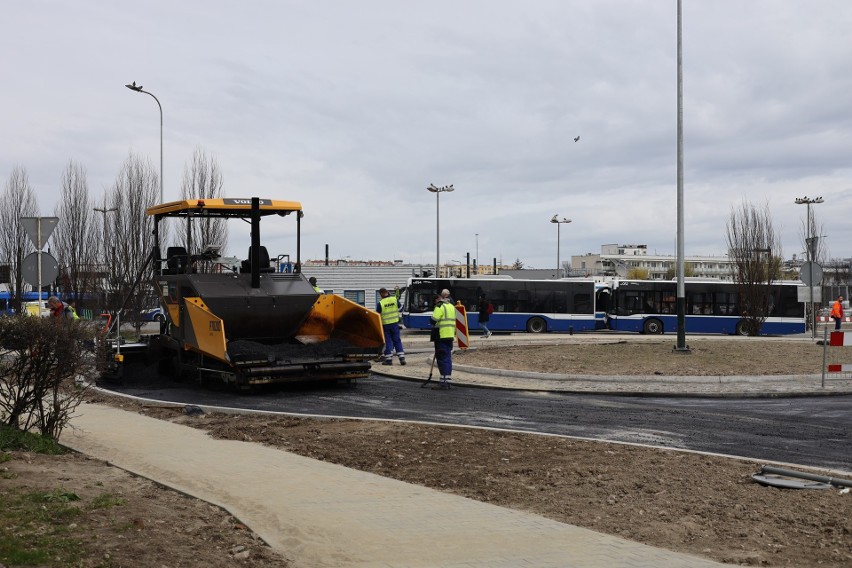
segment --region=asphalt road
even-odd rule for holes
[[[377,376],[359,380],[357,385],[319,384],[286,387],[250,395],[205,390],[191,384],[177,383],[149,372],[134,374],[130,367],[124,385],[100,385],[106,388],[141,397],[167,402],[313,415],[379,419],[390,419],[520,430],[700,451],[852,472],[852,453],[848,450],[852,436],[852,396],[829,397],[722,399],[623,397],[560,394],[528,391],[503,391],[457,387],[449,391],[420,388],[420,384]]]

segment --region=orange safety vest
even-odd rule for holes
[[[835,301],[832,308],[831,315],[832,318],[843,318],[843,309],[841,301]]]

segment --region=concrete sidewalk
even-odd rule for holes
[[[68,447],[227,509],[298,567],[424,567],[494,568],[501,567],[654,568],[711,567],[723,564],[639,544],[521,512],[515,511],[292,454],[258,444],[213,439],[203,431],[108,406],[85,403],[63,433],[60,441]]]

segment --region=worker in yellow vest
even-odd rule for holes
[[[382,322],[385,339],[385,348],[383,358],[383,365],[392,365],[394,350],[399,358],[400,365],[406,365],[405,355],[400,334],[400,311],[398,297],[390,294],[386,288],[381,288],[379,291],[380,298],[377,303],[376,311],[381,315]]]
[[[431,317],[433,327],[437,332],[434,342],[435,346],[435,357],[440,375],[439,389],[449,389],[451,384],[453,343],[456,335],[456,309],[448,298],[439,295],[434,298],[435,307]]]

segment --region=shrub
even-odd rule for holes
[[[74,379],[92,374],[95,358],[82,347],[93,339],[94,329],[86,321],[21,316],[0,318],[0,423],[23,431],[36,430],[45,437],[57,439],[81,400],[85,389]]]

